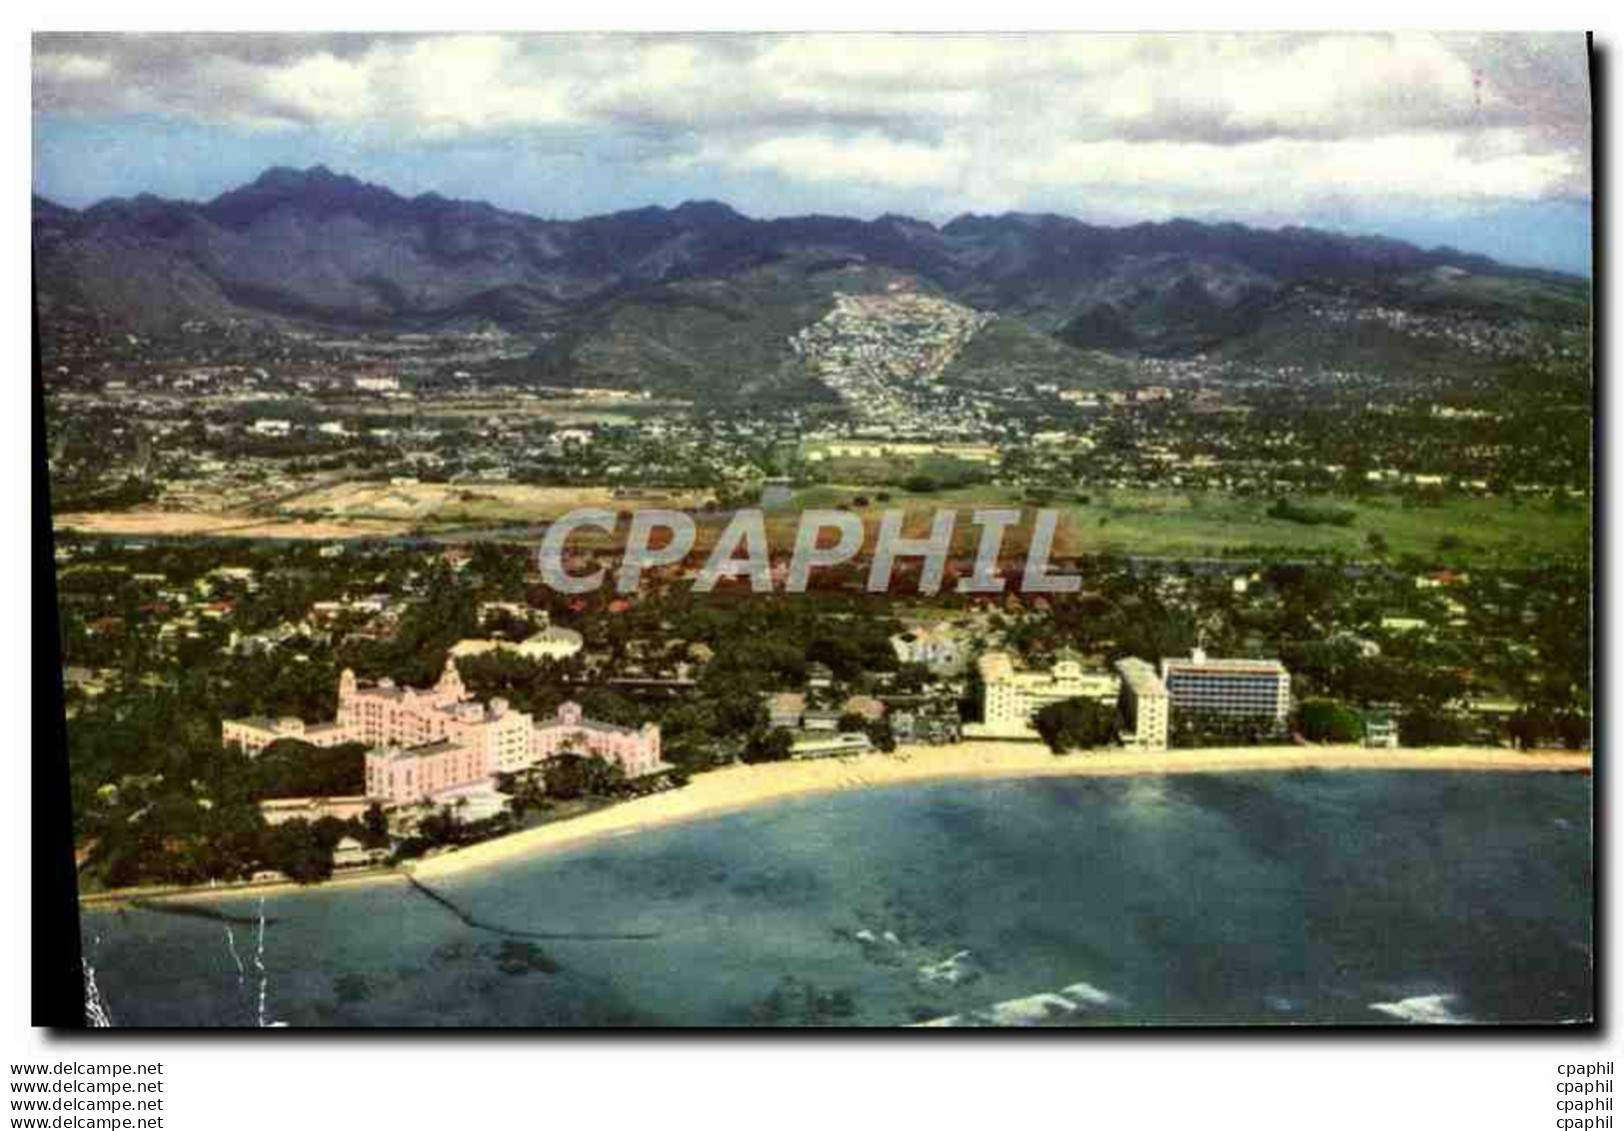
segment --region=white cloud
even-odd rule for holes
[[[1008,72],[1020,58],[1010,52],[1011,39],[993,36],[870,34],[821,34],[779,39],[764,50],[749,64],[765,85],[794,88],[858,85],[897,85],[933,88],[983,84]]]
[[[572,119],[565,92],[545,73],[529,64],[513,38],[485,35],[435,37],[419,41],[403,54],[389,48],[378,49],[379,86],[399,96],[395,112],[407,126],[417,123],[430,133],[475,132],[514,127],[558,124]]]
[[[1105,141],[1073,143],[1044,154],[1012,162],[1007,171],[1011,179],[1026,186],[1069,190],[1083,195],[1131,190],[1134,194],[1161,200],[1171,210],[1208,211],[1213,207],[1246,213],[1263,202],[1271,209],[1304,208],[1325,200],[1346,198],[1388,201],[1534,199],[1554,192],[1572,172],[1570,159],[1560,154],[1527,152],[1514,131],[1499,131],[1483,147],[1469,148],[1459,136],[1440,133],[1394,135],[1368,139],[1330,141],[1277,138],[1235,145],[1202,143]]]
[[[859,35],[783,36],[35,36],[35,108],[52,114],[170,114],[231,129],[360,130],[400,144],[416,138],[489,140],[566,130],[628,168],[769,172],[789,182],[879,190],[932,188],[971,201],[1024,206],[1035,200],[1080,206],[1118,196],[1176,204],[1298,208],[1320,199],[1513,199],[1588,192],[1590,162],[1583,40],[1574,37],[1383,35]]]
[[[718,165],[738,170],[767,170],[789,178],[822,182],[850,182],[908,187],[942,186],[960,177],[969,154],[955,146],[931,146],[894,141],[875,134],[844,138],[815,135],[778,137],[762,141],[736,152],[718,152],[698,158],[698,163]]]
[[[1204,37],[1172,44],[1173,54],[1164,65],[1148,72],[1127,69],[1104,81],[1106,89],[1123,80],[1145,91],[1145,78],[1152,78],[1145,117],[1161,115],[1173,122],[1186,117],[1237,134],[1267,133],[1288,136],[1359,135],[1374,128],[1401,129],[1467,117],[1475,111],[1472,69],[1429,35],[1329,37],[1303,41],[1265,40],[1261,46],[1242,36]]]
[[[343,119],[363,118],[375,114],[377,107],[367,65],[340,59],[328,53],[320,53],[297,61],[287,67],[273,70],[259,78],[271,104],[281,106],[300,119],[310,120],[329,115]]]
[[[46,54],[35,56],[34,63],[36,74],[42,74],[49,79],[67,83],[79,83],[105,79],[113,68],[107,60],[80,54]]]

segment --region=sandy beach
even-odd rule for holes
[[[1508,772],[1577,772],[1591,769],[1591,753],[1559,751],[1522,752],[1498,748],[1369,749],[1361,747],[1295,746],[1179,750],[1153,754],[1121,750],[1056,757],[1039,743],[985,741],[943,746],[900,747],[895,753],[729,767],[697,775],[683,788],[625,802],[581,816],[530,829],[388,870],[341,875],[325,883],[307,887],[285,883],[182,889],[128,889],[82,896],[85,905],[115,906],[136,899],[221,899],[273,895],[293,891],[332,891],[370,884],[403,882],[405,871],[424,881],[447,877],[494,864],[665,825],[711,817],[797,797],[938,780],[1082,776],[1148,776],[1174,774],[1283,771],[1305,769],[1338,770]]]

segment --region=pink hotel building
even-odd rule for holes
[[[629,779],[662,771],[660,728],[652,723],[634,730],[584,718],[579,704],[564,702],[553,719],[538,723],[527,713],[512,710],[503,698],[484,704],[473,700],[450,658],[437,684],[425,691],[398,686],[388,679],[362,687],[348,668],[340,675],[338,715],[334,722],[307,726],[298,719],[245,718],[223,722],[223,740],[254,754],[279,738],[296,738],[324,748],[356,741],[373,747],[366,755],[367,795],[397,805],[412,804],[444,792],[487,783],[496,773],[523,770],[565,752],[600,756],[619,765]]]

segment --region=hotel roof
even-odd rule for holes
[[[436,755],[453,751],[469,749],[451,740],[442,739],[437,741],[408,748],[394,747],[374,752],[375,756],[388,761],[401,761]]]
[[[534,634],[527,638],[523,643],[557,643],[573,645],[580,645],[584,643],[584,638],[579,632],[562,626],[553,625]]]
[[[561,721],[555,717],[544,722],[536,722],[534,730],[541,731],[554,729],[575,730],[583,730],[596,733],[616,735],[635,735],[639,733],[637,729],[584,718],[574,723]]]
[[[279,720],[265,716],[247,716],[225,720],[226,723],[241,726],[246,726],[268,731],[277,731]]]
[[[1167,695],[1166,687],[1153,665],[1136,657],[1128,657],[1118,661],[1117,670],[1135,693],[1142,696]]]
[[[1186,657],[1163,658],[1162,665],[1164,673],[1172,670],[1187,671],[1203,671],[1227,674],[1266,674],[1275,675],[1286,674],[1287,670],[1279,660],[1236,659],[1220,659],[1204,658],[1199,660]]]

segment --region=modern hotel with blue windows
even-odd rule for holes
[[[1163,658],[1161,665],[1161,676],[1174,710],[1182,712],[1253,718],[1271,718],[1281,724],[1287,719],[1291,704],[1289,673],[1278,660],[1211,659],[1199,648],[1188,658]]]

